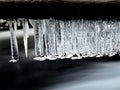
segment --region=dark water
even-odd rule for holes
[[[30,57],[26,58],[25,57],[22,45],[19,41],[19,43],[21,46],[22,47],[18,48],[23,50],[20,50],[20,61],[17,63],[9,63],[10,56],[9,39],[5,39],[3,42],[1,39],[0,44],[0,90],[8,89],[6,90],[19,90],[23,89],[30,90],[120,90],[120,61],[118,57],[114,58],[107,58],[95,59],[95,58],[79,60],[72,61],[68,59],[68,60],[44,61],[45,62],[34,61],[32,58],[34,55],[33,49],[30,49],[29,52],[29,56]],[[32,47],[32,46],[33,45],[29,46]],[[32,41],[31,39],[30,42]]]

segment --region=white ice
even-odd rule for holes
[[[9,23],[10,36],[11,48],[11,55],[12,53],[11,60],[8,62],[16,62],[20,59],[19,58],[18,46],[16,34],[17,26],[15,21],[9,20],[8,24]]]
[[[35,46],[37,51],[35,51],[41,53],[43,52],[42,56],[46,56],[49,60],[49,57],[54,57],[63,59],[68,58],[75,59],[79,59],[87,57],[98,57],[107,56],[111,57],[120,52],[120,22],[114,21],[116,22],[108,21],[96,21],[78,20],[64,21],[60,20],[56,20],[49,18],[51,19],[38,20],[34,21],[37,23],[33,25],[35,30]],[[42,51],[39,50],[43,49],[42,50]],[[39,56],[41,55],[36,55]],[[77,56],[72,56],[75,55]]]
[[[23,19],[23,39],[25,52],[26,58],[28,55],[28,42],[29,34],[30,30],[29,32],[29,27],[27,19]]]
[[[98,57],[108,56],[110,57],[120,53],[120,22],[118,21],[99,21],[101,20],[96,21],[78,20],[71,20],[67,21],[57,20],[50,18],[51,19],[32,20],[32,23],[34,31],[35,49],[35,54],[36,58],[35,59],[42,61],[47,59],[51,60],[55,60],[58,58],[63,59],[68,58],[75,59],[79,59],[89,57]],[[18,22],[15,20],[9,20],[9,23],[11,46],[12,60],[17,60],[19,59],[19,55],[17,41],[16,35],[17,27]],[[29,28],[28,21],[27,19],[23,19],[22,26],[23,24],[23,38],[25,51],[25,55],[28,56],[28,46]]]

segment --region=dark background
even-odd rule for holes
[[[34,19],[43,18],[48,18],[52,17],[58,19],[62,19],[66,20],[71,19],[78,19],[83,18],[88,20],[90,19],[94,20],[99,19],[109,20],[113,19],[119,20],[120,12],[119,13],[120,7],[120,1],[118,0],[98,0],[94,1],[86,0],[86,2],[83,0],[84,1],[78,0],[79,1],[69,0],[35,0],[29,0],[25,1],[21,0],[16,0],[18,1],[12,0],[10,1],[8,0],[4,1],[0,1],[0,12],[1,10],[0,18],[36,18]]]

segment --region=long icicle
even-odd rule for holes
[[[26,58],[28,55],[28,44],[29,32],[29,27],[27,19],[24,19],[23,22],[23,39],[25,52]]]
[[[39,45],[39,32],[38,25],[37,21],[33,20],[32,22],[33,24],[34,32],[34,36],[35,48],[35,56],[38,57],[40,56],[40,49],[38,45]]]
[[[10,37],[11,47],[11,51],[12,57],[11,55],[11,60],[8,61],[11,62],[16,62],[20,59],[19,58],[18,45],[16,36],[15,32],[16,33],[15,29],[17,29],[16,22],[14,22],[11,20],[10,19],[9,23]],[[14,27],[14,28],[13,29],[13,27]]]

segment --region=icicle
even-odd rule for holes
[[[44,23],[39,21],[41,20],[33,20],[35,21],[31,21],[33,22],[34,34],[35,48],[35,52],[36,58],[35,56],[34,60],[38,60],[43,61],[45,60],[44,53],[44,47],[43,34],[43,28],[40,24]]]
[[[60,44],[60,50],[61,48],[59,55],[60,53],[59,57],[60,55],[60,59],[65,59],[65,37],[64,26],[64,22],[62,21],[60,21],[60,29],[61,37],[60,35],[61,39]]]
[[[48,57],[47,55],[47,59],[51,60],[55,60],[56,58],[57,53],[56,40],[56,35],[55,24],[55,20],[53,19],[49,19],[51,20],[46,20],[46,28],[44,32],[46,32],[43,34],[48,36],[46,38],[47,40],[46,45],[47,43],[46,50],[50,53],[47,53]]]
[[[64,43],[65,47],[64,45],[65,50],[64,48],[65,52],[65,58],[71,58],[73,56],[72,53],[73,49],[72,51],[72,42],[71,38],[72,40],[71,34],[72,36],[72,30],[71,23],[72,25],[71,21],[65,21],[64,24]]]
[[[47,35],[46,26],[46,20],[39,20],[39,29],[38,27],[39,31],[39,41],[38,45],[39,43],[40,53],[40,59],[41,61],[46,60],[47,48],[46,33]]]
[[[39,33],[40,35],[39,31],[38,27],[39,29],[39,25],[36,20],[35,22],[34,20],[34,26],[33,24],[34,31],[34,35],[35,47],[35,54],[37,57],[40,56],[40,45],[39,47],[40,42],[39,37],[40,37]]]
[[[11,20],[9,20],[9,23],[10,35],[11,48],[11,52],[12,56],[10,61],[8,62],[17,62],[19,60],[19,56],[18,47],[16,35],[15,36],[16,32],[15,29],[17,29],[16,24],[17,23]]]
[[[56,58],[61,58],[61,34],[60,21],[59,20],[55,20],[55,34],[56,46]]]
[[[24,19],[23,22],[23,39],[25,52],[26,58],[28,55],[28,44],[29,32],[29,27],[27,19]]]
[[[17,22],[14,18],[13,23],[14,21],[13,25],[14,23],[14,30],[17,31]]]
[[[73,52],[70,52],[74,55],[73,56],[71,59],[73,60],[78,59],[79,55],[78,48],[78,35],[77,37],[78,34],[76,33],[80,32],[78,30],[78,25],[77,21],[73,21],[71,25],[68,27],[72,27],[71,30],[72,34],[71,32],[71,40],[72,42],[71,43],[72,47],[71,45],[72,49]],[[69,48],[69,47],[68,46],[68,48]]]

